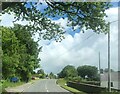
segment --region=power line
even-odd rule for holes
[[[87,40],[95,34],[96,33],[94,33],[90,35],[85,39],[84,40],[84,41]]]
[[[70,51],[71,50],[77,47],[78,47],[79,44],[78,44],[73,47],[64,52],[62,52],[64,53],[60,55],[60,57],[64,55]],[[86,38],[82,41],[85,41],[92,37],[95,33],[91,34]],[[120,20],[114,20],[116,21],[111,21],[110,24],[116,22]]]
[[[115,20],[108,23],[111,23],[109,24],[116,22],[120,20]]]
[[[67,52],[77,47],[78,47],[79,44],[78,44],[73,47],[67,50],[67,51],[60,55],[61,56],[65,55]],[[83,40],[84,41],[85,41],[92,37],[95,33],[92,34],[88,36],[88,37]]]
[[[61,54],[59,57],[61,57],[73,49],[77,48],[75,47],[80,47],[78,45],[80,44],[78,44],[74,46]],[[91,34],[86,38],[82,41],[86,41],[94,35],[96,33],[93,33]],[[109,22],[112,23],[119,21],[117,20],[113,21]]]

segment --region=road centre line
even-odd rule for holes
[[[48,89],[47,92],[49,92]]]

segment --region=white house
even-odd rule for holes
[[[120,90],[120,72],[111,72],[111,88],[118,89]],[[108,87],[108,73],[104,73],[103,74],[102,73],[100,77],[101,83],[101,87]]]

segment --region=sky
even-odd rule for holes
[[[57,73],[61,71],[66,65],[73,65],[76,67],[84,65],[88,65],[97,66],[98,68],[98,63],[99,59],[98,54],[100,51],[101,55],[101,68],[105,69],[106,68],[107,68],[108,61],[107,56],[107,43],[108,43],[107,39],[107,35],[101,34],[96,34],[90,30],[89,30],[84,33],[81,32],[77,33],[73,36],[69,34],[67,34],[66,33],[65,38],[61,43],[53,41],[49,44],[49,41],[45,41],[43,40],[38,44],[43,45],[43,48],[41,54],[40,52],[41,64],[41,68],[43,68],[47,73],[54,72],[52,73]],[[118,70],[118,22],[116,22],[111,24],[111,29],[110,27],[111,35],[111,68],[115,70]],[[108,9],[110,10],[106,10],[106,12],[108,15],[107,21],[111,21],[118,20],[118,8],[114,8],[116,7],[112,8]],[[66,28],[67,28],[66,21],[67,23],[67,17],[66,19],[62,19],[62,18],[58,20],[55,22],[59,23]],[[47,45],[48,44],[50,45]]]
[[[100,52],[101,58],[100,57],[101,64],[101,68],[105,69],[106,68],[107,68],[108,61],[107,56],[107,43],[108,43],[107,39],[107,35],[103,34],[97,34],[93,32],[91,31],[93,30],[88,30],[84,33],[80,32],[74,33],[74,37],[71,31],[71,33],[66,33],[65,35],[65,39],[60,42],[51,41],[45,40],[41,40],[39,43],[40,46],[43,46],[42,51],[43,52],[40,52],[39,56],[41,59],[40,64],[42,69],[47,73],[53,72],[55,74],[59,73],[66,65],[72,65],[76,67],[84,65],[90,65],[98,67],[99,59],[98,53]],[[113,22],[115,23],[111,23],[110,28],[111,38],[110,36],[111,44],[111,60],[110,58],[111,64],[111,68],[115,70],[118,70],[118,22]],[[114,7],[107,10],[106,11],[108,18],[105,18],[107,22],[108,21],[113,21],[118,20],[118,7]],[[1,25],[8,26],[13,26],[12,20],[13,22],[14,18],[14,15],[5,14],[0,17],[2,20]],[[54,20],[50,19],[54,22],[58,23],[66,29],[64,30],[70,30],[67,26],[67,18],[64,19],[60,18],[61,19]],[[21,24],[25,25],[23,24],[29,23],[27,22],[18,21],[17,23]],[[36,35],[35,41],[36,40],[38,36]]]

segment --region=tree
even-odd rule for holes
[[[3,52],[2,59],[2,69],[3,71],[2,72],[3,76],[5,79],[10,78],[10,77],[15,75],[16,71],[17,66],[18,68],[19,59],[17,58],[21,57],[17,54],[17,52],[19,45],[18,47],[19,40],[18,42],[17,38],[12,30],[8,28],[2,27],[0,27],[0,31],[2,31],[2,48]]]
[[[39,74],[44,74],[44,70],[42,69],[41,69],[36,72]]]
[[[64,67],[62,71],[58,74],[58,77],[63,78],[64,78],[67,77],[65,78],[72,77],[76,77],[78,75],[77,72],[77,71],[74,66],[68,65]]]
[[[97,78],[98,74],[97,76],[98,72],[97,67],[93,66],[85,65],[83,66],[79,66],[77,69],[79,77],[80,76],[85,79],[86,75],[88,78],[88,79],[93,80],[91,79]]]
[[[49,75],[50,80],[51,79],[55,79],[57,77],[51,72]]]
[[[39,67],[39,63],[40,59],[39,60],[38,55],[40,51],[40,48],[39,50],[38,45],[36,41],[35,43],[33,39],[32,38],[32,33],[30,31],[26,30],[26,28],[21,25],[17,24],[15,24],[13,28],[11,28],[12,30],[15,34],[18,39],[20,44],[19,45],[20,48],[19,48],[18,52],[20,55],[21,56],[20,61],[22,63],[19,63],[19,69],[16,71],[22,76],[22,80],[26,80],[31,77],[31,73],[34,72],[32,71]]]
[[[31,32],[27,31],[23,26],[17,24],[15,25],[13,26],[15,27],[8,28],[4,27],[0,27],[0,28],[2,32],[2,42],[3,54],[2,58],[3,57],[2,67],[3,73],[3,77],[4,79],[8,79],[12,77],[12,76],[16,76],[20,78],[20,79],[24,81],[28,81],[28,80],[31,76],[31,75],[33,72],[33,70],[39,67],[39,63],[40,59],[39,60],[38,55],[39,53],[41,48],[38,48],[38,46],[37,42],[35,42],[32,38]]]
[[[108,31],[108,26],[104,19],[106,16],[105,10],[110,8],[110,3],[108,2],[55,2],[45,1],[47,5],[47,7],[43,10],[38,9],[37,4],[37,2],[3,2],[2,5],[3,11],[11,14],[12,11],[16,15],[16,19],[14,20],[20,20],[20,19],[29,21],[30,22],[27,26],[26,24],[26,28],[32,31],[34,32],[32,33],[38,32],[40,36],[41,37],[45,39],[55,39],[56,41],[64,39],[64,36],[63,36],[65,32],[58,24],[56,24],[49,19],[47,19],[52,17],[55,18],[63,18],[63,19],[67,17],[68,19],[68,26],[72,27],[73,31],[76,30],[74,27],[78,26],[78,29],[82,30],[83,27],[86,27],[87,31],[88,29],[92,29],[94,32],[101,33],[107,33]],[[42,6],[43,3],[42,2],[38,5],[41,6]],[[43,30],[45,31],[42,31]]]
[[[37,71],[37,75],[38,73],[40,78],[45,78],[46,74],[45,74],[43,69],[41,69]]]

